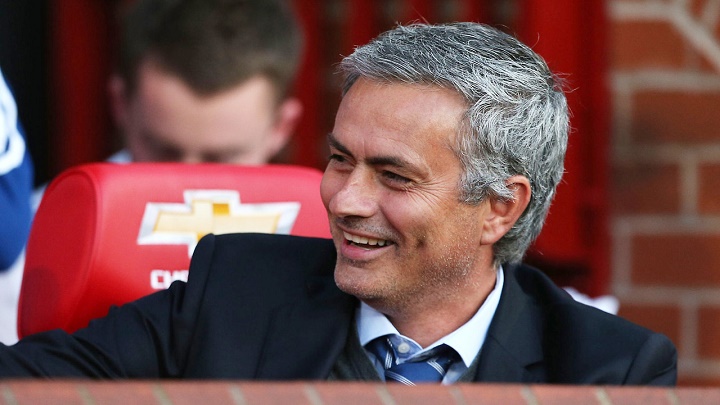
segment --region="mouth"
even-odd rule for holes
[[[343,235],[347,244],[355,246],[366,249],[376,249],[384,247],[389,245],[393,243],[393,242],[387,240],[381,239],[370,238],[351,234],[347,232],[343,231]]]

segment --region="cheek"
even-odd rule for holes
[[[463,208],[454,203],[450,204],[429,204],[423,199],[418,201],[406,200],[402,202],[398,201],[387,201],[385,215],[394,228],[400,231],[410,246],[421,249],[440,250],[453,249],[462,240],[475,238],[478,233],[476,215],[471,211]]]
[[[401,242],[401,246],[413,249],[421,248],[431,243],[442,224],[436,221],[436,215],[424,201],[405,197],[400,198],[392,194],[381,196],[379,205],[383,218],[387,225]]]
[[[453,215],[447,212],[447,208],[436,199],[430,199],[422,195],[387,193],[380,198],[382,210],[387,220],[400,229],[405,229],[409,231],[430,232],[443,226],[446,221],[448,215]]]

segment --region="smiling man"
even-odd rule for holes
[[[177,282],[167,289],[119,308],[72,335],[55,331],[28,337],[15,346],[0,350],[0,375],[123,378],[226,378],[276,380],[316,379],[381,381],[406,383],[505,382],[573,384],[675,384],[677,351],[666,337],[577,302],[536,269],[520,264],[526,249],[540,231],[562,172],[568,132],[568,110],[560,85],[539,56],[513,38],[483,24],[457,23],[437,26],[420,24],[392,29],[344,59],[339,68],[345,75],[344,93],[329,140],[331,156],[319,190],[328,212],[333,241],[286,236],[237,234],[204,237],[195,250],[187,283]]]
[[[424,348],[468,321],[481,305],[495,285],[492,245],[510,228],[527,204],[530,193],[527,179],[521,176],[510,177],[517,197],[515,202],[484,201],[478,205],[461,202],[459,187],[463,171],[455,149],[467,104],[456,91],[439,87],[432,88],[419,84],[387,84],[360,78],[349,90],[339,108],[335,127],[329,141],[332,155],[323,179],[321,193],[328,212],[338,254],[334,278],[341,289],[388,316],[395,327]],[[422,325],[426,319],[434,319],[432,329]]]

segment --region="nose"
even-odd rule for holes
[[[323,178],[323,191],[328,192],[327,207],[328,211],[333,215],[337,217],[363,217],[367,218],[372,216],[377,212],[378,202],[378,193],[371,175],[368,171],[356,167],[352,172],[346,175],[338,173],[332,174]]]

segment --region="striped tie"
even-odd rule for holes
[[[385,370],[385,377],[387,382],[398,382],[407,385],[416,385],[416,383],[440,383],[456,356],[456,352],[451,348],[444,344],[433,349],[416,359],[409,360],[401,364],[397,364],[392,345],[388,337],[384,336],[371,341],[367,346],[368,350],[376,356],[382,363]]]

